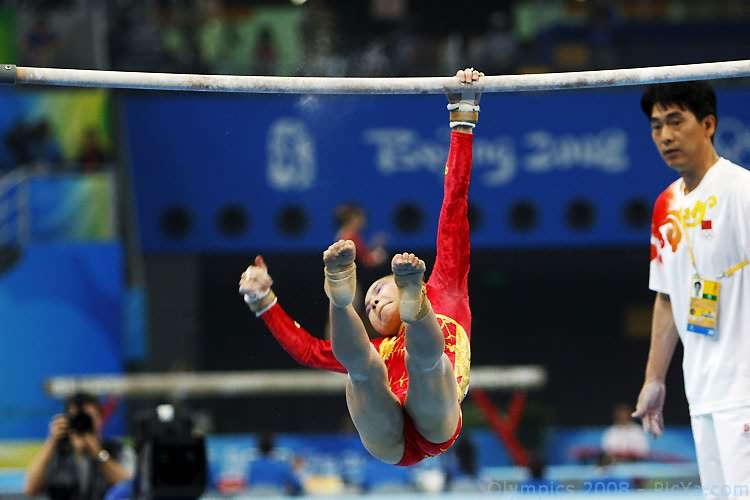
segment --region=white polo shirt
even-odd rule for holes
[[[750,172],[722,158],[707,171],[698,186],[688,194],[683,194],[683,182],[680,178],[662,192],[655,203],[652,221],[651,254],[649,287],[654,291],[669,295],[675,323],[684,347],[683,367],[686,393],[692,416],[750,405],[750,266],[720,280],[717,333],[713,337],[687,331],[690,298],[696,272],[691,263],[688,248],[688,240],[692,246],[699,274],[703,279],[714,280],[724,271],[750,257]],[[684,217],[684,225],[680,223],[679,213]]]

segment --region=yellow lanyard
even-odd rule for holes
[[[732,275],[747,265],[750,264],[750,260],[746,259],[745,260],[735,265],[728,268],[717,276],[717,279],[721,279]]]
[[[685,222],[682,209],[679,212],[679,220],[683,230],[688,251],[692,266],[697,276],[700,277],[700,274],[697,268],[697,263],[688,232],[688,227]],[[746,259],[732,266],[731,266],[720,273],[715,279],[720,279],[731,276],[749,264],[750,264],[750,259]]]

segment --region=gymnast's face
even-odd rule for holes
[[[381,336],[392,336],[397,334],[401,323],[399,309],[399,293],[392,275],[381,278],[374,282],[368,290],[365,296],[365,313],[373,327]]]

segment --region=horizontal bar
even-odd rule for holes
[[[16,84],[16,75],[17,69],[15,65],[6,64],[0,66],[0,84]]]
[[[17,84],[157,90],[264,93],[317,94],[439,94],[464,90],[466,85],[458,83],[454,77],[357,78],[319,77],[293,77],[183,74],[87,70],[52,68],[19,67],[15,69]],[[750,60],[653,67],[541,74],[486,76],[474,87],[481,92],[535,91],[623,86],[682,81],[745,77],[750,76]]]
[[[273,371],[190,373],[150,373],[127,375],[99,375],[75,377],[52,377],[46,381],[45,388],[48,394],[54,397],[63,398],[71,395],[78,391],[88,392],[96,395],[127,396],[203,395],[224,396],[247,395],[282,395],[336,393],[343,394],[346,384],[346,375],[318,370]],[[539,366],[530,365],[510,367],[477,367],[471,369],[471,386],[489,389],[529,389],[543,387],[546,383],[546,370]]]

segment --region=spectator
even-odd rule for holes
[[[365,243],[361,234],[367,224],[366,214],[363,208],[357,204],[352,202],[339,205],[335,211],[336,224],[338,228],[335,239],[339,240],[343,239],[353,241],[356,249],[356,261],[365,276],[368,271],[374,271],[386,260],[387,254],[384,249],[385,235],[378,233],[369,246]],[[359,284],[357,284],[354,301],[355,309],[360,316],[364,317],[364,309],[363,292]],[[365,324],[369,337],[373,338],[377,337],[368,320]],[[330,339],[330,326],[328,323],[325,328],[325,338]],[[375,278],[367,275],[365,281],[370,281]]]
[[[12,168],[29,164],[30,160],[27,147],[28,139],[29,127],[21,121],[17,121],[9,131],[5,137],[5,143],[12,156],[14,163],[11,167]]]
[[[473,439],[470,435],[462,435],[453,448],[453,452],[446,456],[445,465],[447,490],[453,492],[479,492],[479,474],[478,451]]]
[[[247,476],[247,484],[249,488],[263,487],[282,488],[289,495],[300,495],[303,491],[303,487],[291,464],[273,456],[275,445],[274,436],[268,432],[260,435],[258,443],[258,447],[261,457],[250,463]]]
[[[38,67],[46,67],[55,66],[59,45],[59,36],[50,28],[45,14],[40,14],[26,34],[23,41],[24,59],[26,65]]]
[[[611,456],[605,452],[602,452],[597,455],[596,468],[596,476],[586,481],[585,483],[587,490],[595,493],[604,492],[623,492],[628,491],[633,488],[633,482],[630,478],[623,476],[614,474],[611,467],[615,462]]]
[[[25,493],[30,496],[44,494],[53,500],[97,500],[103,498],[106,492],[111,486],[131,478],[134,470],[135,458],[132,450],[116,440],[102,440],[103,419],[100,402],[94,395],[79,393],[66,400],[64,414],[54,416],[50,424],[48,437],[39,452],[28,467],[25,488]]]
[[[33,124],[16,123],[6,136],[6,144],[12,155],[16,166],[29,166],[41,171],[45,171],[58,167],[62,164],[62,152],[57,142],[52,136],[48,120],[44,118]]]
[[[43,171],[59,168],[62,164],[62,157],[61,148],[52,134],[50,124],[47,119],[42,119],[32,126],[31,126],[28,132],[26,144],[26,151],[29,163],[36,169]]]
[[[105,164],[111,161],[111,157],[103,145],[98,130],[94,127],[89,127],[85,131],[77,159],[81,172],[86,173],[92,173],[100,171],[104,168]]]
[[[613,414],[614,424],[604,431],[602,438],[602,450],[612,462],[641,460],[647,457],[649,450],[649,445],[647,437],[641,426],[634,422],[631,416],[633,409],[628,404],[619,404],[615,406]]]
[[[250,74],[255,75],[273,75],[277,74],[278,51],[276,45],[273,32],[268,26],[264,26],[259,32],[256,39],[254,51],[254,57],[251,63],[251,67]]]
[[[184,5],[173,5],[165,10],[161,25],[164,65],[170,72],[194,72],[198,64],[197,58],[198,50],[196,41],[193,35],[197,21],[193,15],[191,9],[186,9]]]
[[[357,264],[367,267],[374,267],[382,264],[385,260],[387,255],[383,247],[385,238],[383,235],[378,235],[373,241],[371,247],[365,244],[361,234],[367,224],[367,220],[366,215],[362,207],[354,203],[346,203],[337,207],[335,213],[336,221],[338,228],[335,240],[352,240],[356,248],[356,260]]]
[[[546,465],[540,457],[531,457],[527,465],[528,474],[528,478],[519,484],[519,492],[533,495],[558,493],[563,489],[563,485],[555,481],[546,478]]]
[[[508,74],[513,72],[517,62],[518,42],[513,33],[512,17],[510,12],[503,10],[497,10],[490,14],[487,20],[489,29],[484,33],[473,35],[470,39],[467,50],[472,61],[481,61],[482,66],[487,68],[488,74]]]
[[[451,464],[449,477],[453,478],[470,477],[476,479],[478,475],[477,450],[473,441],[469,435],[465,435],[460,438],[455,447],[454,455],[455,457],[455,463]]]
[[[197,28],[198,49],[202,66],[211,73],[223,73],[227,66],[232,44],[231,39],[233,35],[231,28],[225,20],[222,0],[201,0],[200,5],[200,16],[202,21]]]

